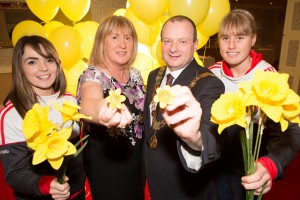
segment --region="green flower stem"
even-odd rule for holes
[[[240,131],[240,140],[242,148],[243,157],[244,163],[244,171],[247,172],[248,160],[247,147],[246,143],[247,145],[247,140],[245,131],[246,130],[242,129]]]
[[[254,125],[253,120],[250,121],[249,132],[249,137],[247,146],[248,152],[248,166],[247,175],[253,174],[255,170],[254,164],[253,151],[253,127]],[[254,119],[252,117],[251,115],[251,119]]]
[[[65,177],[67,166],[67,164],[70,158],[70,155],[69,157],[65,157],[62,164],[58,170],[57,172],[57,176],[56,176],[58,180],[59,183],[61,184],[65,183]]]
[[[267,182],[267,180],[262,187],[262,191],[258,197],[257,196],[257,200],[261,200],[263,195],[263,192],[266,186]]]
[[[57,174],[57,178],[59,183],[61,184],[65,183],[65,180],[64,180],[66,172],[67,166],[69,160],[76,157],[83,149],[87,144],[87,140],[72,156],[66,156],[65,155],[64,160],[60,168],[58,169]],[[86,136],[82,138],[74,145],[75,147],[79,146],[80,143],[84,141],[84,140],[88,138],[89,135],[86,135]]]

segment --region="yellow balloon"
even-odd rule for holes
[[[198,53],[197,55],[197,51],[196,53],[195,51],[193,56],[196,61],[200,66],[204,67],[204,65],[202,61],[200,59]]]
[[[113,15],[118,16],[125,16],[126,10],[127,9],[121,8],[119,9],[117,9],[113,14]]]
[[[156,61],[149,56],[144,53],[138,53],[135,62],[133,63],[133,67],[139,70],[141,73],[144,83],[145,84],[147,84],[147,81],[149,73],[154,69],[155,63]]]
[[[129,7],[126,11],[125,16],[127,18],[131,21],[135,28],[138,36],[138,41],[146,45],[150,45],[154,43],[158,33],[159,29],[159,23],[157,20],[155,23],[148,25],[150,24],[146,24],[137,17],[134,14],[130,8]]]
[[[197,34],[198,44],[197,49],[199,49],[203,47],[207,42],[209,38],[208,36],[204,35],[199,31],[198,26],[197,28]]]
[[[79,23],[75,25],[74,26],[74,27],[80,34],[83,40],[84,46],[83,58],[89,59],[92,49],[94,41],[95,35],[97,31],[99,24],[99,23],[92,21],[86,21],[84,22]]]
[[[166,9],[162,14],[159,20],[162,26],[170,17],[170,14],[168,9]]]
[[[207,36],[211,36],[217,33],[219,28],[219,26],[223,18],[226,14],[230,12],[230,5],[229,0],[210,0],[210,6],[209,11],[206,17],[203,22],[202,22],[197,26],[198,28],[201,32],[202,33]]]
[[[69,69],[78,62],[78,60],[82,58],[84,48],[84,44],[80,34],[77,30],[70,26],[65,25],[60,27],[59,27],[53,31],[49,38],[50,40],[56,48],[61,59],[63,68],[68,69]]]
[[[59,5],[60,1],[58,0],[26,0],[26,2],[28,6],[32,13],[38,17],[40,19],[45,22],[49,22],[50,21],[54,18],[57,13],[59,9]]]
[[[193,20],[196,25],[203,21],[207,14],[209,9],[210,1],[211,0],[169,0],[169,10],[170,16],[179,15],[183,15],[187,16]]]
[[[74,22],[80,21],[87,13],[90,7],[90,0],[61,0],[60,8],[64,14],[67,18]]]
[[[76,96],[76,92],[78,81],[79,78],[83,71],[88,67],[87,63],[80,59],[77,63],[68,70],[66,75],[67,79],[67,91],[68,91],[75,96]]]
[[[37,35],[46,38],[48,38],[48,35],[46,31],[42,25],[34,21],[30,20],[26,20],[17,24],[14,28],[12,34],[12,42],[14,47],[15,45],[20,38],[24,36]]]
[[[160,34],[158,34],[156,39],[154,43],[151,45],[146,46],[148,47],[148,51],[155,60],[158,60],[157,55],[157,47],[160,41],[161,41]]]
[[[157,56],[157,59],[161,67],[162,66],[166,66],[166,64],[163,58],[162,53],[162,44],[160,40],[157,46],[156,52]]]
[[[151,24],[158,20],[160,18],[164,11],[167,7],[167,0],[129,0],[131,11],[144,22],[148,24]]]
[[[47,22],[44,26],[44,27],[48,34],[49,37],[51,34],[55,29],[64,25],[62,22],[56,21],[49,21],[51,22]]]

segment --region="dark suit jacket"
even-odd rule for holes
[[[152,96],[156,79],[159,69],[156,69],[150,73],[148,78],[147,91],[145,106],[145,146],[144,151],[145,155],[144,160],[146,176],[149,184],[150,194],[153,200],[166,200],[170,199],[175,200],[187,200],[191,199],[204,200],[210,200],[217,199],[213,178],[214,168],[214,162],[220,155],[220,141],[218,141],[217,126],[210,121],[211,111],[211,107],[213,103],[224,91],[224,85],[219,79],[214,76],[205,76],[198,80],[196,84],[191,90],[196,99],[200,102],[203,111],[200,128],[202,135],[204,150],[201,154],[202,162],[201,169],[197,172],[188,168],[178,146],[183,143],[177,135],[166,125],[157,132],[158,146],[154,151],[146,145],[153,132],[150,122],[150,113],[149,106],[152,100]],[[199,66],[194,59],[182,72],[172,85],[180,84],[188,87],[197,74],[206,72],[211,73],[209,70]]]

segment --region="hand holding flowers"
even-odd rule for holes
[[[127,99],[126,98],[125,96],[121,94],[121,92],[120,88],[114,89],[116,90],[111,89],[109,92],[109,96],[107,96],[101,105],[100,111],[98,116],[99,120],[99,123],[109,128],[116,127],[120,128],[124,128],[132,122],[132,116],[130,112],[123,102]]]
[[[160,107],[162,110],[162,115],[164,119],[170,128],[186,143],[192,148],[196,150],[201,150],[202,142],[200,130],[200,123],[202,114],[202,110],[199,102],[195,98],[192,93],[190,89],[185,86],[175,85],[170,88],[168,85],[163,88],[158,88],[154,97],[154,101],[159,103]]]
[[[287,81],[288,79],[288,75],[274,72],[265,72],[260,70],[256,70],[252,82],[245,82],[240,85],[240,89],[236,92],[229,92],[223,95],[213,104],[211,112],[212,116],[211,121],[219,125],[218,132],[221,133],[226,128],[235,124],[236,124],[244,128],[244,131],[240,134],[244,160],[245,169],[245,173],[249,175],[254,173],[256,169],[256,165],[259,154],[262,136],[266,119],[268,118],[276,123],[280,123],[282,133],[288,128],[288,121],[296,123],[299,123],[299,117],[300,109],[299,102],[300,98],[295,92],[290,89]],[[247,199],[254,199],[254,190],[247,190]],[[253,128],[256,121],[258,123],[258,127],[256,140],[254,142],[254,132]],[[263,195],[261,194],[259,198]]]
[[[61,113],[62,123],[58,123],[54,124],[49,118],[50,110],[50,106],[42,107],[39,103],[34,104],[33,108],[27,112],[24,118],[22,129],[24,134],[26,138],[27,145],[34,151],[33,155],[32,164],[36,165],[46,160],[49,162],[53,169],[58,170],[58,179],[60,183],[64,182],[65,171],[67,166],[67,161],[70,157],[66,156],[71,156],[76,157],[82,150],[86,144],[86,142],[77,152],[76,146],[78,146],[83,139],[74,145],[68,141],[72,133],[73,125],[75,121],[77,122],[83,118],[90,118],[82,114],[78,113],[79,106],[72,102],[68,101],[64,101],[61,107],[57,103],[53,103],[55,108]]]

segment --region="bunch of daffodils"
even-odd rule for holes
[[[68,160],[65,156],[73,155],[75,158],[82,150],[85,147],[86,143],[77,151],[76,147],[87,137],[82,138],[78,143],[74,145],[68,141],[72,133],[73,122],[79,122],[80,119],[85,118],[91,118],[77,112],[81,108],[76,104],[69,101],[64,101],[61,107],[60,105],[54,103],[54,106],[61,114],[63,121],[61,124],[53,124],[49,117],[50,106],[42,107],[39,103],[34,104],[33,108],[27,112],[24,118],[22,129],[24,134],[26,138],[27,145],[34,151],[33,155],[32,164],[36,165],[46,160],[49,162],[53,169],[58,170],[58,174],[57,176],[60,183],[63,183]]]
[[[241,134],[241,141],[243,152],[245,171],[247,175],[254,173],[256,169],[255,164],[258,158],[265,120],[269,118],[275,122],[280,123],[282,133],[288,128],[288,121],[299,124],[299,118],[300,108],[299,104],[300,98],[294,91],[289,88],[288,81],[288,75],[275,72],[265,72],[257,69],[251,82],[245,82],[239,85],[240,87],[238,91],[225,93],[213,104],[211,111],[212,116],[211,121],[219,125],[218,132],[221,134],[224,129],[235,124],[236,124],[244,128]],[[253,150],[253,124],[256,118],[258,122],[258,129],[255,144]],[[247,199],[254,199],[254,191],[247,191]],[[261,194],[259,198],[263,197],[261,192]]]

